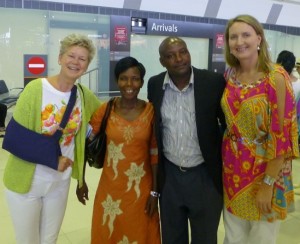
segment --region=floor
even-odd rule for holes
[[[93,201],[96,189],[101,172],[100,170],[88,168],[86,177],[90,193],[90,199],[85,207],[80,203],[78,201],[75,194],[76,185],[76,181],[72,180],[67,208],[65,216],[59,236],[57,244],[88,244],[90,241],[90,229]],[[6,200],[4,196],[4,188],[2,178],[8,153],[0,148],[0,227],[0,244],[15,244],[12,223],[8,210]],[[300,195],[296,195],[296,211],[290,214],[286,220],[282,222],[277,244],[300,244]],[[293,163],[294,183],[300,183],[300,158]],[[224,229],[222,219],[219,228],[218,235],[219,239],[218,243],[223,243],[224,233]],[[2,145],[2,138],[0,138],[0,145]]]

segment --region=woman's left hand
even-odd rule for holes
[[[79,201],[84,205],[86,205],[86,200],[89,200],[88,194],[89,192],[88,187],[85,181],[83,181],[83,184],[81,188],[79,188],[79,183],[77,183],[76,194]]]
[[[268,214],[271,212],[272,208],[272,202],[273,190],[273,186],[270,186],[264,183],[261,183],[261,184],[256,195],[256,205],[259,210],[264,214]]]
[[[151,195],[149,195],[146,205],[145,209],[145,213],[147,213],[151,218],[158,210],[158,197],[155,197]]]

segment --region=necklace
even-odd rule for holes
[[[252,83],[244,84],[242,83],[238,80],[233,80],[233,82],[238,88],[245,89],[250,89],[256,87],[260,84],[261,84],[263,80],[261,79],[257,81]]]
[[[266,77],[263,77],[253,82],[247,83],[241,83],[240,80],[237,79],[237,75],[236,72],[235,72],[232,77],[232,80],[235,85],[239,88],[244,89],[249,89],[254,88],[261,84],[265,78]]]

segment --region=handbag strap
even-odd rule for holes
[[[112,99],[111,97],[109,101],[108,101],[104,116],[102,120],[100,129],[99,133],[104,132],[106,128],[107,124],[107,121],[111,111],[114,100],[114,96]]]
[[[77,87],[78,86],[74,85],[71,90],[71,94],[69,100],[64,114],[59,126],[59,129],[57,129],[54,135],[54,136],[58,137],[58,140],[61,137],[62,133],[62,131],[66,126],[72,111],[74,107],[76,101]]]

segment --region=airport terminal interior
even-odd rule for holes
[[[93,201],[101,173],[101,170],[93,168],[87,168],[86,180],[89,187],[89,200],[85,206],[78,201],[75,193],[77,182],[72,179],[69,194],[68,203],[65,216],[58,239],[57,244],[86,244],[90,243],[90,235]],[[300,225],[300,195],[295,195],[296,211],[288,215],[287,219],[282,222],[277,242],[277,244],[300,244],[300,233],[299,229]],[[0,186],[0,244],[15,244],[12,222],[9,214],[6,200],[4,196],[4,187],[1,179]],[[293,164],[294,184],[300,183],[300,159],[296,159]],[[0,177],[2,180],[5,165],[8,155],[9,154],[1,148],[0,151]],[[218,231],[218,244],[222,244],[224,237],[224,227],[221,219]],[[0,138],[0,145],[2,145],[3,138]],[[11,108],[8,115],[8,119],[11,115]]]
[[[79,82],[87,86],[101,99],[105,100],[109,96],[114,96],[118,94],[112,72],[114,65],[120,58],[130,55],[136,58],[146,66],[145,82],[152,76],[164,70],[159,61],[158,45],[168,35],[180,35],[186,42],[191,54],[193,66],[211,70],[215,72],[224,72],[225,66],[222,52],[224,45],[224,36],[222,32],[226,23],[224,19],[216,21],[210,18],[197,18],[182,14],[167,14],[150,11],[137,11],[107,7],[83,6],[79,4],[50,3],[50,1],[10,0],[0,0],[0,80],[5,80],[9,89],[23,87],[34,78],[57,74],[59,67],[57,60],[60,41],[64,36],[74,32],[85,34],[92,39],[97,49],[95,57],[91,63],[87,72]],[[89,201],[85,207],[77,199],[75,192],[77,182],[72,179],[69,194],[67,209],[57,243],[58,244],[90,244],[90,233],[93,202],[101,173],[100,169],[87,168],[86,178],[89,188]],[[265,25],[265,33],[272,59],[275,60],[279,52],[285,49],[292,51],[296,57],[300,59],[300,28],[274,25]],[[13,227],[4,193],[5,189],[2,180],[8,153],[0,148],[0,244],[15,244]],[[295,196],[296,211],[289,214],[286,220],[282,221],[278,237],[277,244],[300,244],[300,195]],[[300,194],[300,158],[293,161],[293,180],[295,185],[299,185],[296,191]],[[30,62],[37,59],[42,60],[43,68],[37,73],[30,69]],[[218,232],[218,244],[223,243],[225,233],[222,219],[221,219]],[[139,97],[147,100],[147,84],[145,83],[140,93]],[[145,0],[138,1],[124,0],[124,6],[132,6],[133,2],[149,2]],[[8,109],[6,125],[12,116],[15,106]],[[219,8],[222,1],[212,0],[202,2],[208,2],[212,7],[211,11],[214,12],[213,4],[219,3]],[[282,1],[277,1],[273,10],[279,10],[275,7]],[[169,32],[160,32],[166,27]],[[1,147],[4,138],[0,138]],[[106,2],[122,2],[118,0]],[[77,2],[75,1],[62,1],[66,2]]]

